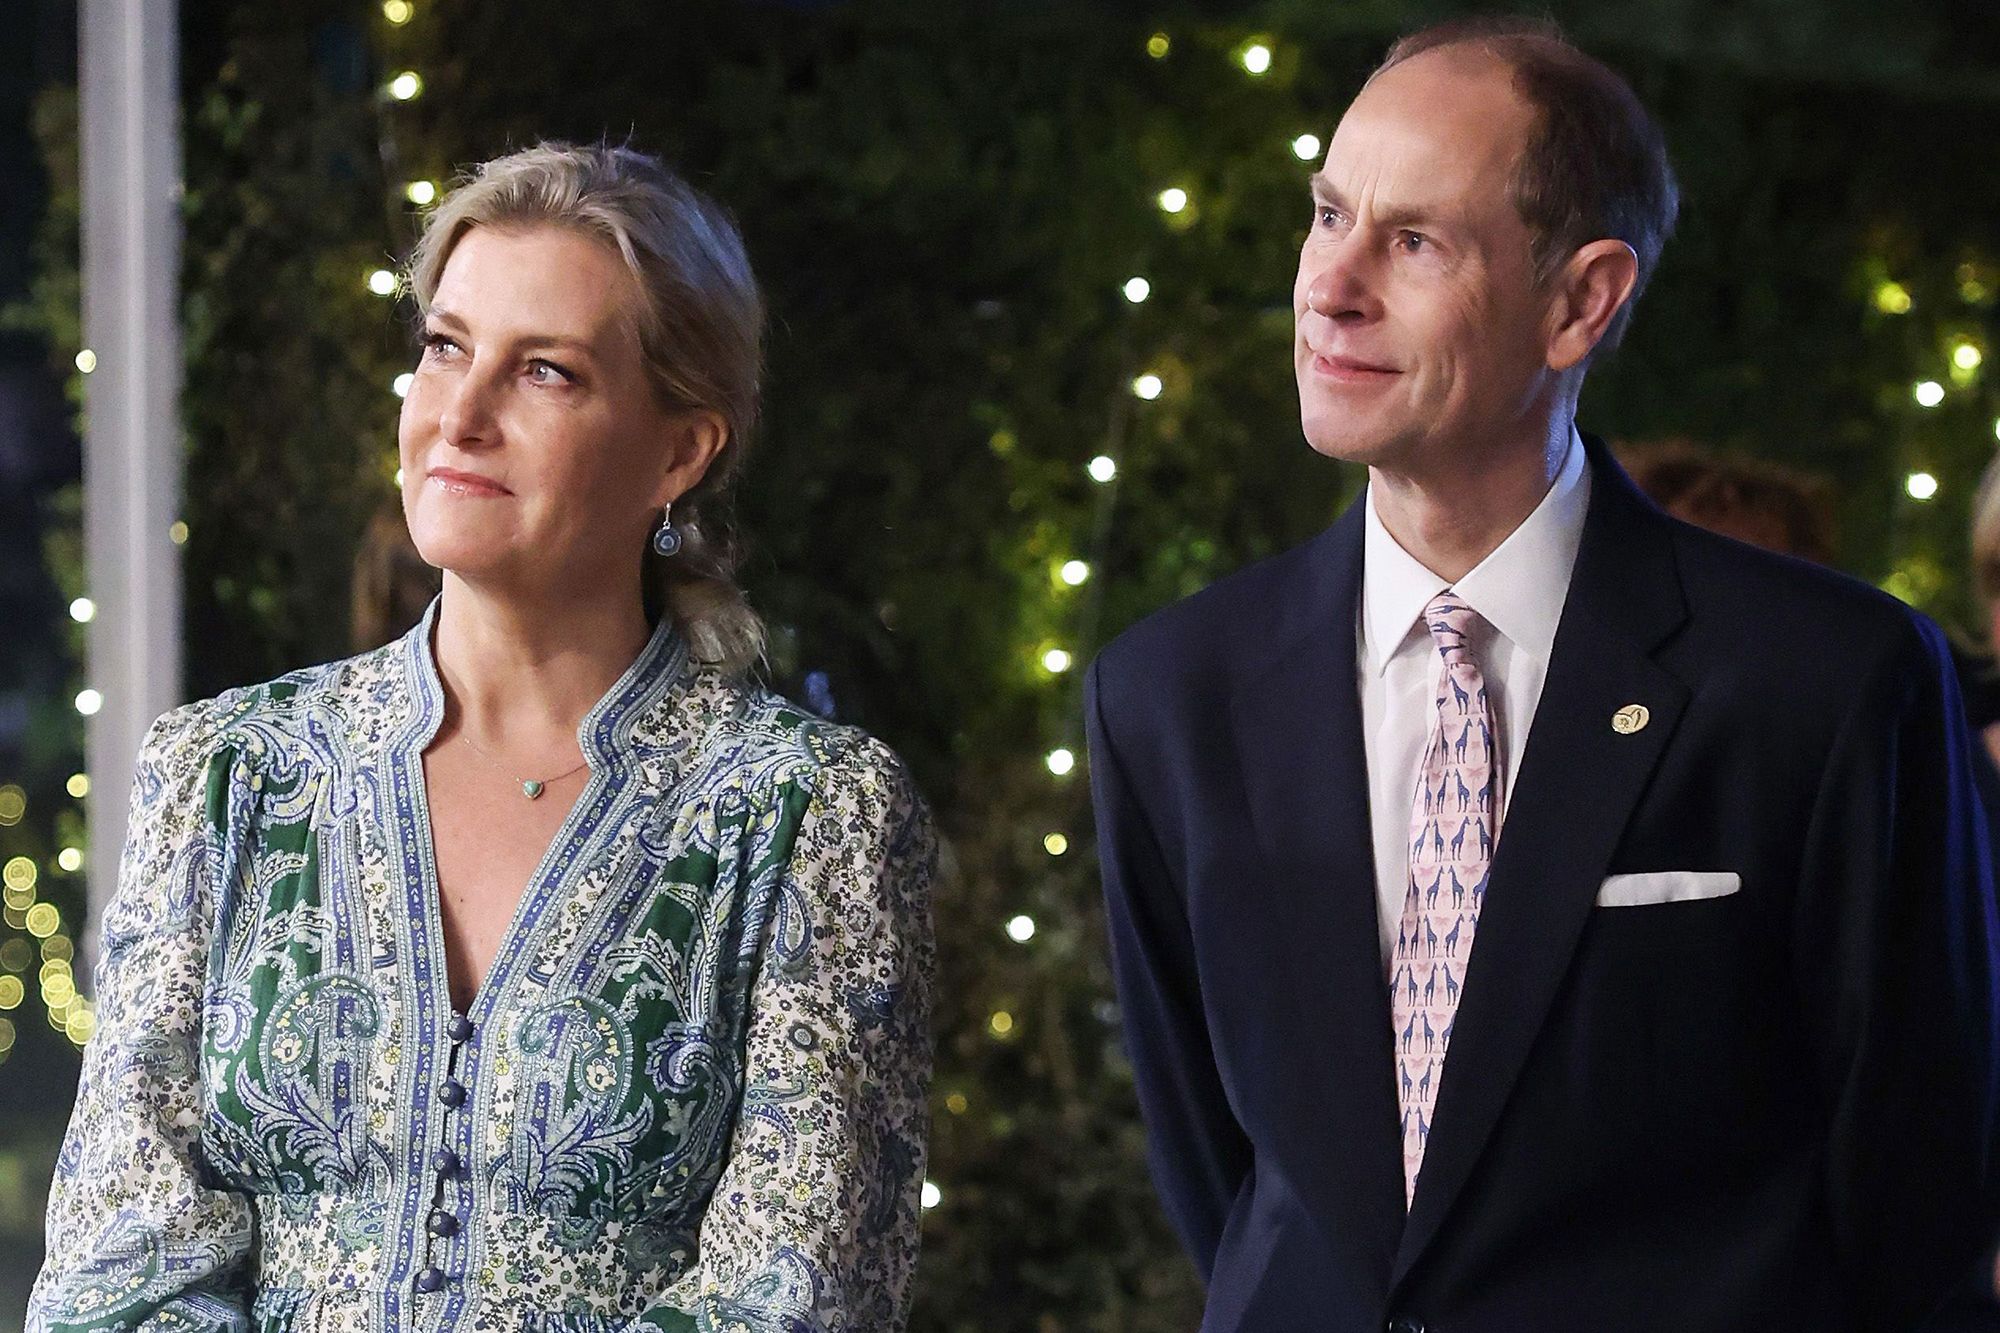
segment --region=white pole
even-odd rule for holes
[[[84,528],[88,593],[97,608],[89,627],[87,685],[101,697],[101,707],[86,723],[90,834],[86,881],[93,929],[113,890],[126,830],[126,802],[137,748],[151,719],[181,700],[181,560],[172,527],[179,517],[182,454],[179,403],[181,352],[178,311],[181,172],[179,133],[177,0],[81,0],[79,19],[81,241],[84,342],[96,361],[85,381]]]

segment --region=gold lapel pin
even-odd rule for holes
[[[1650,721],[1650,712],[1644,705],[1630,704],[1617,711],[1612,718],[1612,727],[1615,732],[1622,735],[1635,733],[1645,728]]]

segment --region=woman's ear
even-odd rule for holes
[[[730,432],[727,422],[720,413],[707,409],[693,409],[676,415],[673,419],[672,463],[663,475],[655,504],[662,507],[693,489],[702,479],[728,441]]]
[[[1598,346],[1612,321],[1627,302],[1637,281],[1637,255],[1630,245],[1620,240],[1606,239],[1585,244],[1572,255],[1555,281],[1551,310],[1551,328],[1547,344],[1547,365],[1559,373],[1584,362]]]

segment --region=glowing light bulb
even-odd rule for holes
[[[1874,299],[1877,309],[1886,314],[1901,315],[1909,312],[1913,304],[1912,298],[1906,288],[1894,281],[1885,281],[1877,286],[1874,295]]]
[[[82,799],[88,796],[90,789],[90,783],[87,774],[79,772],[71,775],[66,782],[66,791],[73,799]]]
[[[942,1196],[940,1189],[929,1180],[925,1180],[921,1188],[920,1203],[923,1210],[935,1209],[941,1202]]]
[[[1291,147],[1294,154],[1300,161],[1312,161],[1318,158],[1322,150],[1321,140],[1315,135],[1309,133],[1300,135],[1292,141]]]
[[[93,601],[87,597],[78,597],[71,602],[69,612],[73,620],[79,623],[88,623],[95,618],[96,607]]]
[[[1934,408],[1943,401],[1945,394],[1943,386],[1936,381],[1926,380],[1916,384],[1912,391],[1915,401],[1924,408]]]
[[[416,180],[408,183],[405,188],[405,196],[410,202],[419,206],[427,206],[437,199],[437,187],[434,181],[427,180]]]
[[[1051,832],[1044,837],[1043,844],[1046,852],[1053,856],[1061,856],[1067,851],[1069,844],[1067,837],[1060,832]]]
[[[1069,669],[1073,663],[1071,653],[1059,648],[1052,648],[1043,653],[1042,662],[1043,668],[1052,674],[1061,674]]]
[[[1110,482],[1117,474],[1117,466],[1115,460],[1106,455],[1099,455],[1092,458],[1087,466],[1087,471],[1092,480],[1101,484]],[[2000,431],[2000,422],[1996,422],[1996,431]]]
[[[1155,59],[1163,59],[1169,54],[1171,47],[1170,39],[1165,32],[1156,32],[1149,37],[1146,45],[1146,49],[1149,56]]]
[[[96,353],[91,348],[84,348],[78,352],[74,360],[76,367],[79,372],[87,375],[93,372],[97,365],[98,359]]]
[[[386,297],[394,295],[398,286],[397,277],[391,270],[377,268],[368,275],[367,282],[368,289],[375,295]]]
[[[101,693],[93,689],[85,689],[75,697],[74,706],[77,712],[86,717],[94,715],[100,711],[103,701]]]
[[[414,15],[414,7],[409,0],[384,0],[382,11],[385,18],[391,25],[400,26],[408,23]]]
[[[1162,394],[1164,386],[1162,379],[1157,374],[1145,373],[1132,380],[1132,392],[1140,398],[1149,401],[1158,399]]]
[[[397,74],[389,83],[388,90],[390,96],[399,101],[411,101],[422,93],[424,86],[421,76],[413,71],[404,71]]]
[[[1913,498],[1920,501],[1930,500],[1937,494],[1939,487],[1938,479],[1928,472],[1919,471],[1910,473],[1906,479],[1906,491]]]
[[[1058,748],[1048,753],[1045,763],[1051,773],[1060,776],[1070,773],[1075,767],[1075,757],[1071,751],[1065,748]]]
[[[1952,357],[1953,363],[1960,370],[1969,371],[1977,369],[1982,364],[1983,356],[1978,347],[1966,341],[1955,346]]]
[[[1261,76],[1270,69],[1272,61],[1272,53],[1269,47],[1261,43],[1255,43],[1246,48],[1242,53],[1240,59],[1245,70],[1253,76]]]
[[[1134,276],[1124,283],[1122,289],[1125,299],[1134,304],[1143,303],[1150,296],[1151,286],[1145,277]]]
[[[1032,918],[1024,914],[1015,916],[1006,923],[1006,931],[1009,937],[1017,943],[1025,943],[1032,939],[1036,931],[1036,925]]]
[[[1090,577],[1090,566],[1082,560],[1071,560],[1064,563],[1060,570],[1060,576],[1063,582],[1070,586],[1079,586]]]
[[[1158,202],[1162,210],[1170,214],[1178,214],[1186,208],[1189,202],[1189,196],[1186,190],[1176,187],[1171,187],[1159,193]]]
[[[73,847],[64,847],[58,854],[57,863],[64,872],[73,873],[80,869],[83,863],[83,855],[80,849]]]
[[[405,372],[396,376],[392,383],[392,390],[398,398],[406,398],[414,379],[413,373]]]

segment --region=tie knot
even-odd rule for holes
[[[1448,661],[1462,660],[1468,651],[1468,640],[1475,626],[1484,622],[1478,613],[1448,588],[1429,602],[1424,610],[1424,619],[1435,644]]]

